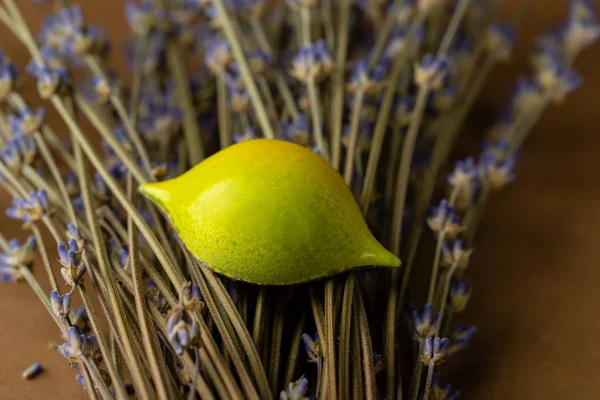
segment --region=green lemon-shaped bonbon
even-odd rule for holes
[[[163,182],[143,184],[139,191],[164,209],[187,248],[200,260],[217,272],[231,278],[260,285],[278,285],[295,284],[329,276],[352,268],[364,266],[400,266],[400,260],[381,245],[370,232],[351,192],[339,174],[322,157],[299,145],[279,140],[260,139],[243,142],[220,151],[177,178]]]

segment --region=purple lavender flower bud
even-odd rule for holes
[[[25,222],[35,222],[42,218],[49,210],[49,201],[46,193],[44,189],[41,189],[36,192],[31,192],[29,195],[29,199],[13,198],[12,206],[6,210],[6,215],[15,219],[20,219]]]
[[[62,296],[56,291],[52,290],[50,294],[50,301],[51,307],[56,317],[63,318],[69,315],[70,310],[71,298],[70,294],[66,294]]]
[[[439,364],[444,361],[444,358],[448,350],[449,342],[448,338],[431,337],[427,337],[424,341],[423,346],[423,351],[421,356],[421,360],[423,364],[428,364],[432,363],[435,365]]]
[[[438,375],[434,373],[433,382],[433,387],[432,398],[438,400],[457,400],[460,396],[460,391],[452,391],[452,388],[450,384],[447,384],[443,386],[440,384]]]
[[[449,245],[446,241],[442,245],[442,252],[441,265],[446,266],[450,266],[456,264],[456,266],[462,270],[466,269],[468,265],[470,257],[473,251],[472,249],[466,250],[463,244],[460,240],[455,240],[451,249]]]
[[[17,77],[16,69],[8,57],[6,57],[0,50],[0,101],[4,101],[12,91],[14,87]]]
[[[22,375],[23,379],[29,380],[34,378],[40,374],[43,370],[43,369],[41,364],[36,362],[23,371]]]
[[[88,391],[87,384],[86,386],[85,377],[84,379],[83,375],[76,375],[76,382],[82,386],[85,391]]]
[[[67,331],[67,341],[58,347],[59,353],[69,360],[69,364],[74,368],[79,369],[79,363],[78,359],[83,356],[88,358],[97,364],[101,363],[102,357],[96,336],[87,336],[76,326],[70,326]]]
[[[194,315],[185,309],[184,304],[178,304],[170,310],[167,319],[167,332],[169,341],[178,355],[180,355],[190,346],[196,345],[199,335],[199,330],[198,323]]]
[[[509,59],[511,55],[514,46],[515,38],[514,28],[510,25],[492,24],[488,30],[484,42],[487,50],[490,56],[499,61],[505,61]]]
[[[83,237],[80,231],[74,224],[71,223],[67,225],[67,235],[68,239],[73,240],[75,241],[78,249],[83,249],[85,245],[86,241]]]
[[[550,95],[554,102],[559,103],[563,101],[567,94],[583,85],[583,79],[573,68],[567,68],[563,65],[562,60],[556,60],[537,73],[537,83],[546,93]]]
[[[89,317],[85,308],[86,307],[82,305],[71,310],[69,314],[71,325],[78,327],[82,333],[89,333],[91,330],[90,322],[89,321]]]
[[[433,89],[441,89],[445,79],[450,69],[450,65],[446,57],[442,56],[436,56],[429,54],[425,54],[422,59],[421,63],[415,67],[414,81],[418,85],[423,86],[427,86]]]
[[[469,299],[471,295],[472,290],[469,281],[465,279],[457,279],[452,282],[449,298],[449,300],[452,310],[456,313],[461,312],[465,309]]]
[[[438,207],[432,207],[431,215],[427,220],[427,224],[432,231],[439,234],[442,233],[449,239],[454,239],[460,231],[461,229],[458,216],[455,215],[452,207],[450,207],[447,200],[443,198]]]
[[[287,388],[281,391],[279,399],[282,400],[308,400],[308,397],[306,397],[306,393],[308,389],[308,380],[302,376],[299,380],[292,382],[288,384]]]
[[[314,333],[316,334],[312,337],[307,334],[302,334],[302,340],[304,344],[310,362],[316,362],[323,357],[323,353],[321,344],[320,339],[318,333]]]
[[[37,86],[39,94],[42,98],[47,99],[56,94],[57,94],[62,85],[65,85],[67,81],[67,73],[65,68],[51,68],[47,66],[38,64],[32,60],[26,67],[27,72],[37,79]]]
[[[18,114],[11,114],[8,119],[10,128],[13,131],[14,135],[28,135],[39,129],[44,118],[45,110],[41,107],[36,109],[34,114],[29,108],[25,107],[19,110]]]
[[[461,325],[455,329],[450,338],[450,344],[448,350],[448,354],[451,355],[459,352],[465,349],[477,331],[476,326],[469,326]]]
[[[206,65],[213,73],[218,74],[223,73],[231,59],[231,50],[228,42],[218,37],[215,37],[208,40],[206,43],[205,55],[204,60]]]
[[[153,1],[148,0],[144,0],[136,4],[134,1],[128,1],[125,5],[125,15],[131,29],[135,35],[142,36],[148,34],[148,32],[156,26],[157,9]]]
[[[424,306],[424,310],[422,314],[419,314],[417,311],[413,311],[412,317],[412,321],[414,333],[417,337],[423,338],[431,336],[435,334],[436,327],[439,320],[439,313],[433,314],[433,307],[431,304],[427,304]]]
[[[499,162],[493,152],[488,149],[481,155],[479,170],[480,170],[481,178],[486,181],[491,190],[498,190],[514,180],[515,176],[513,171],[516,161],[516,157],[514,156],[507,158],[504,162]]]
[[[283,135],[285,139],[289,140],[301,145],[306,146],[310,144],[311,140],[311,126],[310,121],[304,114],[300,113],[295,120],[290,123],[285,123],[283,126]]]
[[[74,288],[81,282],[86,271],[86,267],[81,261],[82,251],[78,248],[77,241],[70,239],[69,242],[69,247],[68,251],[64,244],[60,243],[57,246],[57,250],[59,257],[59,262],[62,264],[61,273],[66,283]]]

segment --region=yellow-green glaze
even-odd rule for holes
[[[165,210],[188,249],[199,259],[223,275],[250,283],[266,285],[281,285],[301,283],[335,274],[355,267],[375,265],[398,267],[401,261],[384,248],[371,234],[349,189],[339,174],[322,158],[304,147],[283,141],[262,139],[247,141],[227,148],[207,159],[179,177],[168,181],[142,185],[139,191]]]

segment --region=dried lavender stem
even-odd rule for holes
[[[253,328],[253,332],[252,337],[256,347],[259,351],[261,350],[262,338],[263,331],[264,331],[266,299],[266,291],[265,287],[260,287],[258,290],[255,313],[254,318]]]
[[[87,389],[86,391],[90,399],[91,400],[97,400],[97,396],[95,387],[93,383],[87,367],[84,365],[81,366],[82,374],[84,378],[85,385]]]
[[[435,369],[435,364],[431,361],[428,365],[428,371],[426,379],[426,384],[425,386],[423,400],[429,400],[433,377],[433,373]]]
[[[348,147],[347,146],[344,174],[344,179],[349,187],[351,187],[354,169],[354,162],[356,151],[356,146],[358,138],[360,120],[364,96],[364,87],[361,85],[355,94],[353,103]]]
[[[62,329],[60,324],[55,315],[50,305],[46,292],[42,289],[37,280],[30,270],[25,266],[19,266],[19,271],[38,298],[53,319],[56,323],[58,327]],[[6,247],[2,248],[6,251],[9,249]]]
[[[434,256],[432,270],[428,292],[427,303],[432,304],[434,296],[441,255],[442,246],[446,237],[445,230],[437,233],[438,235]],[[452,191],[448,204],[452,207],[456,198],[457,194],[460,190],[460,186],[455,186]]]
[[[310,73],[306,81],[312,118],[312,127],[317,147],[325,159],[328,160],[329,156],[324,140],[321,123],[322,119],[322,111],[319,98],[319,91],[314,77]],[[311,46],[311,28],[310,9],[301,6],[300,15],[300,24],[299,29],[301,33],[301,39],[303,46]]]
[[[46,249],[44,245],[44,241],[38,226],[34,222],[30,227],[30,228],[34,235],[38,246],[43,265],[51,287],[54,291],[60,292],[58,286]]]
[[[259,356],[258,352],[246,327],[242,322],[239,313],[230,297],[224,287],[221,281],[217,279],[212,271],[203,266],[202,271],[207,281],[214,289],[217,297],[220,301],[222,307],[227,314],[239,338],[243,348],[248,358],[251,367],[253,371],[263,398],[270,398],[271,395],[267,377]]]
[[[171,42],[167,47],[167,58],[170,70],[173,74],[176,90],[178,94],[179,105],[183,111],[183,117],[184,135],[187,146],[188,158],[191,165],[196,165],[205,158],[205,152],[199,127],[195,117],[192,99],[186,75],[184,63],[182,59],[182,53],[177,43]]]
[[[334,279],[328,279],[325,283],[324,308],[326,333],[325,339],[326,343],[325,349],[326,353],[327,378],[329,394],[328,398],[333,400],[337,399],[337,387],[335,365],[335,352],[336,336],[335,317],[334,313],[335,307],[334,297],[335,283]]]
[[[120,142],[116,138],[113,132],[99,113],[93,109],[86,99],[80,94],[76,92],[73,96],[78,107],[102,137],[134,176],[137,182],[141,184],[151,180],[149,173],[142,170],[135,161],[130,153],[125,150]]]
[[[345,399],[350,397],[350,352],[351,350],[350,341],[352,322],[352,318],[353,300],[355,280],[354,275],[352,273],[345,282],[342,300],[341,317],[340,322],[339,361],[338,365],[339,399]]]
[[[144,349],[150,367],[150,371],[153,381],[157,388],[157,395],[161,398],[170,398],[175,395],[172,391],[170,386],[167,386],[165,377],[158,361],[159,355],[158,351],[154,346],[152,337],[156,334],[152,332],[154,328],[149,317],[146,306],[146,299],[143,290],[142,273],[140,265],[138,242],[138,231],[134,226],[131,216],[127,220],[129,255],[128,261],[131,269],[131,273],[137,320],[138,320]],[[133,184],[131,175],[128,175],[127,182],[127,186],[128,196],[135,206],[135,198],[133,192]]]
[[[151,166],[149,157],[146,149],[139,134],[136,132],[133,121],[129,117],[122,100],[119,94],[115,92],[111,94],[109,99],[124,127],[129,139],[131,140],[142,162],[147,174],[151,177]],[[97,57],[88,55],[83,58],[90,70],[96,75],[108,81],[108,78]]]
[[[397,176],[391,234],[392,234],[391,249],[395,254],[399,254],[401,242],[402,224],[406,199],[406,194],[409,181],[410,168],[412,163],[412,158],[417,137],[420,127],[429,92],[429,85],[422,85],[419,89],[413,113],[412,112],[410,125],[402,146],[402,151]]]
[[[88,179],[87,168],[83,159],[82,148],[78,143],[74,143],[74,150],[82,196],[84,201],[86,217],[92,234],[94,248],[102,275],[106,281],[106,293],[121,340],[126,355],[125,359],[136,389],[136,393],[143,399],[150,399],[155,397],[154,393],[147,383],[145,376],[142,372],[141,365],[133,347],[131,338],[127,329],[127,324],[122,307],[121,300],[118,295],[114,276],[110,273],[106,250],[98,225],[97,216],[95,212],[94,200],[91,195]],[[62,106],[61,110],[66,112],[69,115],[68,111]],[[72,136],[76,136],[72,129]],[[55,103],[62,105],[62,103],[56,102]]]
[[[437,175],[439,170],[447,158],[449,150],[456,137],[464,119],[470,110],[475,99],[479,93],[483,85],[484,80],[494,64],[494,60],[488,57],[484,63],[462,107],[458,113],[459,116],[455,119],[448,132],[438,138],[435,143],[433,149],[431,162],[424,175],[419,198],[417,200],[415,215],[407,248],[406,266],[401,288],[400,293],[400,302],[404,301],[409,279],[416,255],[423,227],[423,218],[428,204],[430,204],[434,189]]]
[[[117,399],[127,399],[128,397],[123,381],[118,369],[111,356],[112,353],[110,348],[107,343],[98,320],[90,298],[84,285],[80,284],[77,288],[89,318],[91,327],[97,338],[99,347],[106,367],[116,392]]]
[[[285,316],[285,306],[287,305],[283,295],[281,293],[280,298],[275,309],[275,313],[273,327],[271,338],[272,344],[271,351],[269,375],[271,380],[271,389],[272,393],[276,393],[279,386],[279,373],[281,365],[281,350],[283,331]]]
[[[411,23],[406,39],[406,45],[402,52],[397,56],[388,79],[388,86],[384,92],[381,104],[374,129],[373,137],[369,154],[363,187],[360,198],[363,214],[367,213],[375,181],[376,174],[390,114],[393,101],[397,88],[396,84],[403,69],[407,66],[408,50],[414,41],[419,27],[425,18],[424,13],[419,13]]]
[[[451,266],[445,278],[443,290],[440,301],[439,312],[438,323],[436,324],[435,337],[439,337],[440,330],[443,320],[447,302],[448,295],[452,279],[458,267],[458,265],[455,261]]]
[[[287,361],[287,365],[285,378],[285,382],[291,382],[294,376],[295,371],[297,366],[301,344],[302,336],[302,332],[304,327],[304,323],[306,318],[306,314],[304,311],[299,319],[291,341],[290,352]]]
[[[345,65],[348,49],[349,21],[351,4],[351,0],[341,0],[339,6],[339,28],[337,37],[336,62],[337,68],[334,70],[332,82],[332,107],[330,112],[331,116],[331,145],[332,157],[331,161],[332,165],[335,169],[339,169],[341,154],[341,143],[343,119],[344,97],[344,75]]]
[[[470,0],[459,0],[457,4],[456,8],[452,16],[449,24],[443,37],[438,50],[438,55],[445,55],[448,51],[450,47],[466,11],[468,7]]]
[[[162,248],[157,239],[135,207],[130,203],[123,192],[122,188],[116,183],[104,165],[97,153],[95,152],[79,127],[67,110],[61,99],[54,96],[51,100],[57,110],[73,133],[75,141],[79,144],[92,164],[100,174],[115,196],[127,212],[132,215],[137,226],[153,251],[174,285],[181,285],[183,279],[177,271]]]
[[[221,309],[216,302],[204,276],[201,272],[192,266],[192,272],[195,276],[198,283],[203,294],[211,315],[216,325],[218,330],[221,335],[226,348],[231,357],[238,374],[247,399],[259,400],[260,398],[245,366],[233,336],[229,331],[221,313]]]
[[[109,400],[114,399],[107,385],[104,381],[99,371],[98,367],[85,356],[81,356],[77,358],[84,363],[83,364],[89,372],[93,382],[93,386],[89,387],[88,386],[88,390],[94,390],[94,386],[96,387],[103,398],[104,399]]]
[[[261,128],[265,137],[271,139],[275,138],[272,126],[271,127],[266,110],[254,81],[249,67],[238,39],[227,10],[222,0],[215,0],[213,4],[215,5],[218,17],[226,37],[230,45],[235,59],[239,65],[241,73],[246,85]]]
[[[363,366],[365,378],[365,398],[368,400],[375,400],[377,396],[377,392],[375,382],[375,375],[372,342],[366,310],[360,288],[356,289],[357,298],[356,304],[360,330],[361,349]]]
[[[218,114],[219,134],[221,149],[225,148],[231,144],[231,136],[229,124],[229,115],[226,94],[226,87],[223,73],[219,73],[216,77],[217,85],[217,108]]]

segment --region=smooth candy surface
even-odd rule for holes
[[[142,185],[139,191],[165,210],[188,249],[200,260],[217,272],[231,278],[260,285],[281,285],[301,283],[328,276],[356,267],[376,265],[398,267],[401,261],[381,245],[371,234],[352,194],[340,175],[323,158],[302,146],[279,140],[260,139],[243,142],[220,151],[177,178],[167,181]]]

